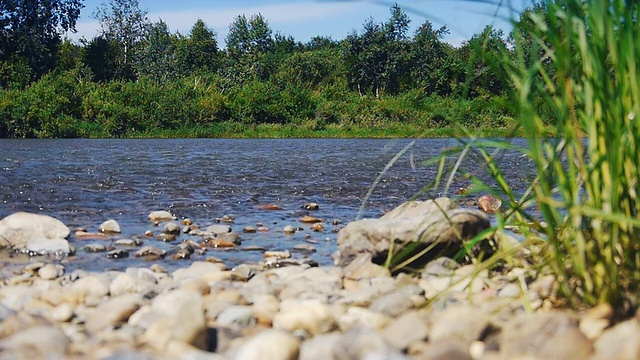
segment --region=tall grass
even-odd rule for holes
[[[513,87],[512,99],[508,101],[529,147],[521,149],[535,165],[538,174],[525,194],[515,194],[505,179],[504,173],[490,148],[514,149],[510,144],[503,142],[492,143],[461,140],[462,147],[445,152],[436,162],[439,170],[434,185],[445,182],[445,193],[456,173],[462,172],[456,166],[471,152],[478,152],[485,161],[485,169],[495,183],[490,187],[471,175],[475,191],[490,192],[501,198],[506,206],[498,216],[493,232],[501,234],[508,223],[515,223],[524,237],[522,245],[539,247],[534,266],[554,274],[560,293],[570,306],[578,307],[609,303],[622,315],[628,315],[640,306],[640,149],[640,2],[616,0],[558,0],[542,2],[515,24],[514,49],[494,61],[495,70],[508,76]],[[502,251],[478,264],[481,268],[500,261],[513,260],[513,248]],[[444,168],[453,153],[459,157],[447,181]],[[390,258],[395,263],[402,263],[402,249],[396,249]],[[468,242],[470,248],[488,235],[482,234]]]
[[[635,1],[607,0],[565,0],[545,2],[539,11],[530,13],[516,33],[515,61],[505,58],[503,62],[514,84],[517,119],[527,137],[529,148],[528,154],[537,167],[538,177],[532,186],[536,203],[547,226],[542,228],[546,239],[545,258],[556,277],[561,293],[574,306],[610,303],[620,310],[637,308],[640,274],[640,150],[640,4]],[[540,100],[554,117],[557,137],[546,138]],[[526,56],[532,44],[540,56],[528,62]]]

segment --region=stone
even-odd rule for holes
[[[458,341],[450,340],[443,340],[435,342],[415,342],[409,345],[406,353],[416,359],[433,360],[474,360],[466,346]],[[522,360],[529,359],[527,358],[522,358]]]
[[[70,286],[71,290],[76,291],[80,294],[80,297],[84,299],[89,298],[99,299],[105,296],[109,293],[109,281],[102,276],[88,275],[89,276],[84,276],[78,279]]]
[[[282,210],[282,207],[278,205],[274,204],[263,204],[257,206],[257,209],[262,210]]]
[[[312,336],[331,331],[337,328],[337,323],[328,305],[316,300],[307,300],[291,299],[282,301],[280,311],[273,318],[273,328],[292,332],[298,330],[303,330]]]
[[[253,314],[253,310],[251,306],[243,305],[233,305],[228,307],[227,307],[217,316],[216,321],[217,325],[226,327],[239,329],[255,325],[257,321]]]
[[[596,360],[607,360],[609,359],[624,360],[640,359],[640,323],[637,317],[622,322],[604,331],[594,343],[595,353],[591,359]]]
[[[84,251],[90,253],[105,252],[107,249],[106,245],[98,243],[94,243],[92,244],[88,244],[84,246]]]
[[[321,221],[323,220],[312,216],[306,215],[301,218],[298,220],[302,223],[310,224],[323,222]]]
[[[495,196],[491,195],[484,195],[477,199],[478,208],[483,211],[487,213],[493,213],[499,210],[502,204],[502,200]]]
[[[0,340],[0,349],[2,349],[2,359],[62,359],[66,357],[67,350],[70,344],[69,339],[62,330],[52,326],[40,325],[42,326],[35,326],[13,334]]]
[[[117,296],[128,293],[138,293],[143,295],[156,292],[157,279],[152,270],[140,268],[129,268],[124,272],[117,274],[111,283],[109,288],[111,296]]]
[[[57,306],[49,312],[49,319],[59,322],[67,322],[71,320],[74,314],[74,310],[73,305],[68,303],[64,303]]]
[[[152,221],[164,221],[175,220],[176,218],[170,212],[166,211],[153,211],[148,215],[148,219]]]
[[[192,263],[189,267],[185,268],[181,268],[174,271],[173,276],[174,283],[178,284],[184,280],[189,278],[202,279],[206,281],[212,274],[216,275],[220,273],[225,269],[225,265],[220,263],[216,263],[201,261],[197,261]]]
[[[563,312],[524,314],[518,315],[507,322],[503,327],[500,337],[500,353],[507,358],[518,358],[527,357],[545,359],[587,359],[593,351],[593,345],[579,329],[577,320]]]
[[[388,269],[376,264],[372,263],[372,255],[369,253],[364,253],[356,256],[355,259],[344,268],[344,277],[351,280],[358,280],[377,277],[387,277],[391,275]]]
[[[355,306],[348,308],[346,312],[340,315],[337,319],[338,324],[341,331],[346,331],[353,328],[360,327],[369,328],[373,330],[381,330],[385,327],[392,321],[391,317],[381,313],[372,311],[368,309]]]
[[[277,297],[272,294],[260,294],[253,297],[253,304],[252,306],[253,316],[258,324],[267,326],[271,326],[275,315],[279,310],[280,306],[280,302]]]
[[[297,244],[293,246],[293,250],[296,251],[309,254],[309,253],[313,253],[317,251],[315,247],[309,244]]]
[[[468,348],[474,341],[479,340],[489,331],[492,325],[488,316],[481,312],[475,307],[462,305],[460,306],[453,306],[435,314],[432,320],[432,326],[429,335],[429,340],[434,342],[445,341],[456,341],[462,344]]]
[[[63,266],[59,264],[45,264],[45,265],[41,267],[38,271],[38,276],[43,279],[50,280],[57,278],[63,275],[64,273],[64,266]]]
[[[156,349],[161,351],[172,341],[176,341],[186,343],[201,349],[207,349],[208,334],[205,323],[203,299],[201,295],[191,291],[172,290],[166,293],[162,293],[153,299],[151,305],[151,310],[161,316],[161,319],[155,322],[148,327],[143,335],[143,340]]]
[[[287,250],[283,250],[285,251],[266,251],[263,255],[264,258],[269,258],[286,259],[291,258],[291,253]]]
[[[308,203],[304,204],[300,207],[306,210],[319,210],[319,205],[316,203]]]
[[[114,243],[114,245],[118,246],[131,247],[136,247],[141,245],[143,241],[133,238],[135,239],[117,239]]]
[[[255,227],[251,226],[246,226],[243,228],[243,232],[246,233],[256,233],[257,231],[257,229]]]
[[[426,325],[426,321],[421,317],[417,311],[410,311],[403,314],[386,327],[382,332],[382,335],[387,342],[399,350],[405,350],[412,342],[426,339],[428,333],[428,329]]]
[[[410,309],[415,307],[409,296],[410,295],[395,291],[384,295],[374,300],[371,304],[369,308],[372,311],[381,313],[387,315],[391,317],[396,317]]]
[[[142,306],[143,302],[142,294],[125,294],[119,296],[113,297],[102,303],[92,312],[86,323],[86,327],[89,331],[94,332],[109,328],[113,328],[125,323],[126,323],[130,316],[138,310]]]
[[[286,234],[290,235],[295,233],[296,231],[296,230],[293,226],[289,225],[287,225],[283,228],[283,232]]]
[[[579,324],[579,328],[587,338],[593,341],[597,339],[602,334],[604,330],[610,326],[614,313],[613,309],[610,304],[604,303],[588,310],[581,318]]]
[[[389,212],[379,219],[363,219],[349,223],[338,232],[338,250],[332,256],[335,265],[346,266],[360,253],[371,253],[374,263],[383,263],[392,247],[397,251],[397,246],[405,246],[410,243],[414,248],[408,253],[407,258],[414,256],[418,258],[407,266],[414,268],[420,268],[430,261],[441,256],[453,257],[461,250],[463,240],[472,238],[491,226],[487,215],[479,210],[467,209],[456,209],[453,201],[447,198],[441,198],[424,202],[416,201],[410,201]],[[480,247],[474,250],[483,250],[486,254],[491,252],[491,248],[487,246],[486,242],[482,242]],[[427,248],[431,249],[423,254]]]
[[[121,228],[117,221],[112,219],[109,219],[101,224],[99,227],[99,230],[104,233],[121,233]]]
[[[134,253],[135,258],[136,257],[146,257],[150,256],[162,258],[166,256],[166,251],[153,246],[148,245],[143,247]]]
[[[263,331],[249,339],[237,349],[231,352],[230,359],[237,360],[260,360],[264,359],[283,360],[293,360],[298,359],[300,348],[300,341],[295,336],[283,331],[270,329]]]
[[[300,352],[300,360],[342,359],[365,359],[408,360],[409,358],[391,346],[384,340],[380,334],[370,329],[360,327],[356,327],[342,334],[334,333],[325,334],[317,336],[303,343]]]
[[[0,220],[0,247],[9,247],[13,249],[32,252],[39,254],[67,254],[71,251],[67,240],[70,234],[70,229],[59,220],[49,216],[45,215],[23,212],[19,212],[10,215]]]
[[[179,235],[181,232],[180,225],[174,222],[168,222],[164,227],[162,231],[162,233],[172,235]]]
[[[228,233],[230,233],[232,230],[231,226],[222,224],[216,224],[208,226],[205,230],[205,232],[208,233],[216,235]]]

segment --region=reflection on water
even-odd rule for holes
[[[265,233],[243,234],[244,245],[254,245],[273,250],[290,249],[296,244],[311,242],[318,252],[308,255],[321,264],[330,264],[329,255],[334,252],[337,226],[328,225],[325,233],[313,233],[307,230],[287,237],[280,231],[285,225],[306,226],[298,222],[302,204],[309,202],[320,203],[320,209],[311,214],[331,223],[334,219],[346,223],[354,219],[370,186],[385,166],[411,140],[351,139],[316,139],[242,140],[216,139],[139,140],[0,140],[0,218],[18,211],[43,213],[60,219],[71,228],[83,227],[96,232],[99,224],[108,219],[117,219],[123,230],[121,237],[142,236],[146,230],[161,231],[146,220],[152,210],[169,210],[179,218],[189,218],[201,226],[211,225],[214,219],[226,215],[235,217],[234,230],[240,232],[244,226],[261,223],[272,230]],[[373,192],[364,209],[364,217],[377,217],[419,192],[435,175],[435,168],[422,166],[423,161],[458,143],[452,139],[421,139],[389,169]],[[79,250],[68,266],[96,270],[141,265],[140,259],[104,260],[104,254],[88,254],[81,250],[88,241],[71,238],[71,242]],[[516,189],[523,186],[531,176],[532,168],[520,154],[506,153],[500,159]],[[261,252],[226,251],[210,251],[207,255],[221,258],[230,264],[260,260]],[[472,154],[462,165],[462,170],[482,175],[481,158]],[[257,204],[280,204],[282,211],[257,210]],[[145,243],[171,250],[173,245],[147,239]],[[166,260],[162,264],[169,269],[189,263]],[[467,186],[468,182],[460,176],[452,188]]]

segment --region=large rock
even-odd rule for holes
[[[70,247],[67,239],[70,234],[69,228],[60,221],[52,217],[44,215],[24,212],[19,212],[8,216],[0,221],[0,247],[7,247],[36,255],[52,254],[55,255],[66,255],[70,253]]]
[[[457,209],[455,204],[450,198],[439,198],[435,200],[421,201],[410,201],[405,203],[378,219],[364,219],[350,223],[338,232],[338,251],[333,254],[334,264],[340,266],[345,266],[351,263],[359,254],[366,253],[371,254],[374,263],[381,264],[385,261],[390,250],[392,242],[395,249],[406,244],[417,244],[410,255],[415,255],[429,247],[428,251],[411,264],[412,267],[422,266],[431,260],[441,256],[453,257],[460,251],[464,240],[470,239],[491,226],[487,215],[480,211],[473,209]]]

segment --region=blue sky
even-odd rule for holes
[[[395,2],[382,0],[377,1],[281,0],[266,0],[260,1],[238,0],[230,1],[208,0],[139,0],[140,8],[148,11],[149,20],[154,22],[160,19],[166,22],[172,32],[187,33],[199,17],[218,34],[218,42],[222,47],[230,24],[236,16],[243,14],[249,17],[254,14],[260,13],[266,18],[274,32],[278,31],[285,35],[290,35],[299,41],[306,42],[316,35],[328,36],[335,40],[343,39],[354,30],[360,31],[364,22],[371,16],[377,22],[383,22],[390,18],[389,8]],[[456,46],[478,33],[487,25],[491,24],[504,30],[509,31],[507,18],[513,14],[506,8],[511,7],[522,9],[527,0],[507,0],[500,6],[494,2],[500,0],[486,0],[494,3],[489,4],[478,1],[428,0],[424,1],[410,0],[396,1],[408,14],[411,19],[411,33],[427,19],[437,28],[445,24],[452,33],[444,39]],[[85,7],[82,11],[77,26],[78,33],[70,35],[73,40],[82,37],[90,39],[97,35],[99,26],[92,14],[100,4],[108,0],[85,0]]]

